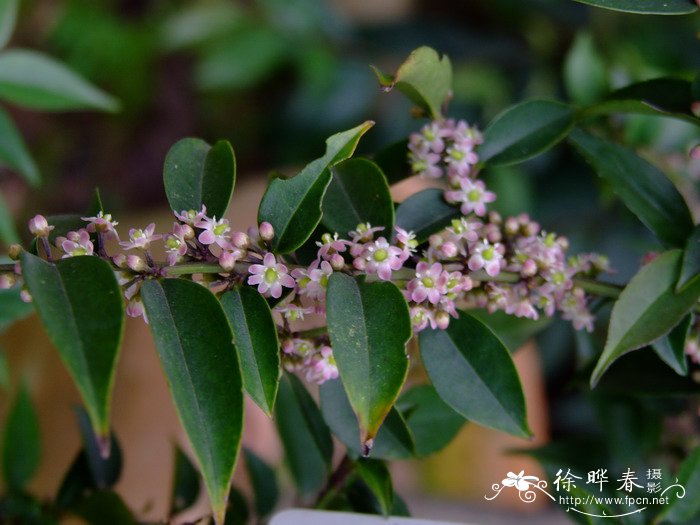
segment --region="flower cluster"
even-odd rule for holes
[[[331,347],[327,343],[321,342],[317,343],[310,339],[291,337],[282,342],[282,359],[283,365],[287,371],[302,373],[307,381],[319,384],[338,377],[338,371]]]

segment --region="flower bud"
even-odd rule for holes
[[[521,272],[523,276],[529,277],[534,276],[537,272],[538,269],[535,261],[531,259],[527,259],[523,265]]]
[[[37,215],[28,221],[28,225],[30,232],[37,237],[48,237],[49,234],[53,227],[49,226],[47,219],[42,215]]]
[[[340,255],[336,253],[331,256],[330,262],[331,266],[335,271],[339,271],[343,269],[345,265],[345,261],[343,257]]]
[[[231,236],[231,243],[236,247],[244,250],[250,247],[250,237],[246,233],[238,231],[234,231]]]
[[[700,144],[694,146],[690,149],[689,154],[690,159],[695,160],[696,160],[700,159]]]
[[[540,226],[539,223],[533,221],[528,223],[524,226],[524,234],[527,236],[534,236],[538,234],[540,230]]]
[[[14,286],[16,282],[16,278],[14,274],[8,273],[0,274],[0,289],[8,289]]]
[[[458,252],[457,247],[454,242],[448,241],[443,244],[440,248],[441,253],[448,258],[452,258],[456,256]]]
[[[231,271],[235,268],[236,258],[234,252],[226,250],[224,250],[221,254],[219,258],[219,263],[222,268],[227,271]]]
[[[11,259],[15,261],[19,259],[21,254],[23,250],[22,246],[18,244],[12,244],[9,248],[9,252],[8,254]]]
[[[20,298],[23,302],[27,303],[31,303],[32,301],[32,297],[30,293],[26,289],[22,289],[20,293]]]
[[[431,234],[428,240],[430,247],[434,248],[435,249],[439,248],[442,244],[443,240],[441,236],[437,234]]]
[[[132,271],[137,272],[142,272],[148,269],[148,266],[144,259],[139,256],[135,255],[129,255],[126,259],[126,264]]]
[[[265,241],[271,241],[274,237],[274,229],[272,225],[268,222],[262,222],[259,227],[259,232],[261,239]]]
[[[513,217],[509,217],[505,222],[504,229],[507,235],[514,235],[518,233],[520,226],[517,219]]]
[[[180,226],[180,231],[182,234],[182,236],[186,241],[194,239],[195,235],[194,229],[188,224],[184,224]]]
[[[450,318],[449,314],[444,311],[438,311],[435,316],[435,321],[438,328],[445,330],[449,326]]]
[[[127,259],[126,255],[122,254],[118,254],[112,257],[112,261],[118,268],[122,268],[123,269],[127,267]]]
[[[366,263],[367,261],[363,258],[357,258],[353,260],[353,267],[358,270],[360,271],[364,271],[366,267]]]

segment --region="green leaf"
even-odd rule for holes
[[[337,379],[324,382],[319,389],[322,413],[325,420],[334,434],[347,448],[352,457],[358,457],[362,455],[361,445],[358,439],[359,431],[359,424],[351,406],[341,380]],[[371,453],[372,458],[379,459],[404,459],[412,457],[415,453],[415,446],[413,438],[405,420],[396,408],[392,407],[377,434]]]
[[[0,164],[8,167],[24,177],[32,186],[37,186],[40,182],[40,176],[39,171],[29,152],[22,136],[11,119],[7,112],[0,108]]]
[[[465,423],[465,419],[442,400],[433,386],[425,384],[416,386],[403,393],[397,402],[397,406],[403,414],[415,440],[416,451],[418,456],[427,456],[441,450],[451,442]]]
[[[700,514],[700,499],[694,496],[700,491],[700,447],[696,447],[683,462],[677,475],[677,483],[683,487],[684,491],[677,489],[673,489],[668,492],[670,502],[658,517],[655,523],[686,523]]]
[[[576,0],[574,1],[596,7],[618,11],[641,14],[674,15],[680,15],[692,13],[697,10],[697,6],[690,0]]]
[[[324,156],[311,162],[297,176],[284,180],[279,178],[272,181],[268,187],[261,201],[258,214],[259,222],[270,222],[274,228],[275,234],[272,245],[275,250],[282,253],[290,252],[300,247],[310,236],[322,218],[321,206],[324,195],[331,179],[330,169],[336,164],[352,155],[362,135],[373,126],[373,122],[368,121],[350,130],[335,134],[326,140],[326,151]]]
[[[391,282],[368,283],[340,273],[335,273],[330,277],[327,292],[327,314],[328,330],[337,365],[351,405],[358,418],[361,442],[366,456],[384,419],[397,398],[408,372],[408,360],[405,347],[411,336],[411,327],[407,304],[400,290]]]
[[[169,514],[171,517],[187,509],[193,505],[198,498],[201,488],[200,476],[198,472],[188,456],[176,445],[174,448],[174,471]]]
[[[3,473],[6,484],[13,490],[22,491],[34,475],[39,465],[41,453],[41,438],[38,417],[26,387],[22,384],[5,423],[3,446]]]
[[[59,488],[55,501],[55,506],[59,509],[64,509],[73,507],[77,502],[81,500],[91,491],[95,488],[94,482],[84,449],[80,449],[64,477]]]
[[[412,175],[408,158],[408,140],[406,139],[394,143],[378,151],[372,159],[385,175],[387,182],[391,185],[406,179]]]
[[[171,147],[165,159],[163,175],[166,194],[171,208],[176,212],[194,210],[199,211],[202,205],[206,205],[208,216],[222,218],[226,211],[236,182],[236,161],[234,152],[229,142],[222,140],[211,146],[201,139],[193,138],[186,138],[179,141]]]
[[[19,235],[14,225],[14,222],[9,210],[6,202],[1,193],[0,194],[0,242],[8,246],[14,243],[20,243]]]
[[[396,210],[396,225],[408,231],[413,231],[416,235],[416,240],[420,243],[425,242],[431,234],[438,232],[450,224],[452,220],[461,216],[459,209],[446,203],[443,197],[444,191],[436,188],[428,188],[412,195],[400,204]]]
[[[630,85],[612,92],[601,101],[580,111],[578,115],[579,119],[614,113],[634,113],[664,116],[675,118],[699,125],[700,121],[691,111],[691,105],[695,99],[692,93],[692,85],[690,81],[684,79],[668,77],[663,77],[644,81]]]
[[[244,448],[245,461],[251,484],[253,488],[256,513],[259,518],[267,516],[274,508],[277,502],[279,495],[279,490],[276,475],[273,469],[259,457],[249,449]]]
[[[692,217],[682,196],[670,180],[654,166],[625,148],[576,129],[570,136],[570,141],[600,176],[611,184],[615,192],[625,204],[657,237],[665,246],[684,246],[693,229]]]
[[[84,109],[92,109],[113,112],[119,110],[119,104],[115,99],[92,85],[62,64],[47,56],[30,50],[13,49],[0,53],[0,97],[12,103],[32,109],[51,111],[58,111]]]
[[[373,69],[381,85],[388,90],[396,87],[415,104],[425,110],[428,115],[434,119],[442,118],[441,108],[450,96],[452,87],[452,68],[449,58],[445,55],[441,58],[435,50],[425,46],[414,50],[400,67],[395,75],[391,76],[383,73],[373,66]]]
[[[221,303],[232,330],[234,341],[240,359],[244,389],[251,397],[268,415],[272,414],[279,384],[280,366],[279,345],[275,323],[268,303],[254,288],[242,286],[224,294],[221,298]]]
[[[102,442],[95,434],[91,425],[89,415],[82,407],[77,407],[78,422],[83,444],[83,449],[89,470],[93,481],[94,487],[101,490],[111,488],[118,480],[121,474],[122,466],[122,456],[121,449],[113,433],[111,434],[109,442]]]
[[[613,307],[607,339],[603,352],[591,377],[591,385],[595,386],[609,366],[622,355],[654,342],[674,328],[694,306],[700,295],[700,279],[681,292],[675,293],[675,285],[681,264],[682,250],[670,250],[660,255],[650,263],[642,267],[624,289]]]
[[[6,350],[0,346],[0,388],[7,390],[10,388],[10,367],[8,359]]]
[[[385,463],[379,460],[365,458],[361,458],[355,462],[355,469],[364,483],[368,486],[379,503],[383,516],[388,516],[392,510],[394,493],[391,475]]]
[[[142,285],[141,293],[159,355],[180,420],[187,434],[202,473],[217,524],[223,524],[230,484],[238,453],[243,423],[243,405],[242,382],[238,360],[227,319],[218,301],[210,291],[196,282],[179,279],[167,279],[163,281],[149,280]]]
[[[384,234],[389,235],[393,228],[394,216],[394,208],[388,185],[383,173],[376,164],[369,160],[360,158],[346,160],[337,164],[331,169],[332,178],[322,202],[322,224],[333,232],[337,232],[342,236],[355,229],[358,224],[368,222],[373,226],[384,226]]]
[[[513,353],[525,344],[533,337],[549,326],[552,322],[552,317],[542,316],[536,320],[525,318],[520,318],[509,315],[502,311],[496,311],[492,313],[484,309],[470,309],[469,314],[481,321],[491,329],[504,344],[509,351]]]
[[[285,452],[286,459],[294,481],[302,495],[307,496],[319,490],[325,482],[330,467],[332,456],[332,441],[330,433],[315,403],[299,380],[293,375],[285,374],[280,381],[280,391],[275,410],[275,419]]]
[[[420,351],[425,368],[437,392],[444,402],[464,417],[477,423],[521,437],[529,437],[531,433],[527,424],[525,400],[519,378],[509,352],[492,331],[479,320],[463,311],[458,319],[452,319],[447,330],[427,329],[420,333]]]
[[[681,292],[696,281],[700,274],[700,225],[696,225],[686,243],[683,258],[681,269],[680,276],[676,285],[676,291]]]
[[[565,59],[563,70],[564,82],[570,98],[577,103],[584,105],[591,104],[601,99],[608,92],[607,69],[604,61],[595,47],[590,32],[580,32],[576,37],[570,50]]]
[[[659,357],[677,373],[682,376],[688,375],[688,364],[687,357],[685,353],[685,343],[690,327],[692,316],[688,315],[667,335],[658,340],[651,345],[653,349]]]
[[[21,288],[18,286],[8,289],[0,289],[0,334],[15,322],[25,318],[33,312],[34,308],[33,304],[23,302],[20,297]]]
[[[16,23],[18,8],[18,0],[0,0],[0,49],[6,46],[10,39],[14,30]]]
[[[530,100],[512,106],[500,114],[488,125],[483,136],[484,142],[478,149],[480,162],[492,166],[500,166],[518,163],[533,157],[549,149],[565,138],[574,125],[574,112],[572,108],[560,102],[544,100]]]
[[[94,429],[100,439],[106,439],[109,435],[110,402],[114,378],[124,327],[124,309],[120,290],[110,265],[99,257],[83,256],[62,259],[53,265],[25,251],[21,257],[23,276],[43,325],[77,386],[81,394]]]
[[[136,525],[136,521],[128,508],[119,495],[111,491],[100,491],[92,494],[78,505],[73,511],[82,518],[89,524],[112,525]]]

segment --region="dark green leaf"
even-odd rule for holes
[[[414,387],[402,394],[397,403],[397,407],[403,413],[407,423],[415,439],[416,451],[419,456],[427,456],[441,450],[450,443],[465,423],[465,419],[446,404],[440,397],[432,385],[420,385]]]
[[[221,297],[221,304],[230,324],[241,364],[243,383],[245,389],[251,397],[268,415],[272,414],[278,389],[280,368],[279,345],[276,328],[270,308],[264,298],[251,287],[243,286],[226,293]]]
[[[608,90],[607,69],[603,59],[594,45],[592,35],[587,32],[581,32],[576,37],[570,50],[566,57],[563,70],[564,81],[570,98],[576,103],[584,105],[593,103],[601,99]]]
[[[358,418],[362,445],[368,451],[384,419],[397,398],[408,372],[408,361],[405,346],[411,336],[411,328],[407,304],[402,294],[394,284],[389,282],[368,283],[340,273],[334,273],[330,278],[327,291],[327,309],[328,331],[339,371],[351,405]]]
[[[363,482],[368,486],[379,503],[383,516],[388,516],[392,510],[394,493],[392,481],[390,473],[385,463],[379,460],[364,458],[360,458],[355,464],[355,468]]]
[[[695,497],[700,490],[700,447],[696,447],[683,463],[677,475],[677,483],[682,486],[684,490],[678,488],[669,490],[668,494],[670,501],[658,518],[657,523],[663,523],[667,522],[676,523],[685,523],[698,516],[700,512],[700,498]]]
[[[251,484],[253,488],[256,513],[259,518],[267,516],[274,508],[277,502],[279,496],[279,492],[276,475],[273,469],[259,457],[250,450],[244,447],[244,452],[247,469]]]
[[[18,0],[0,0],[0,49],[6,46],[11,37],[16,24],[18,5]]]
[[[187,456],[178,446],[174,446],[174,472],[171,496],[169,516],[173,516],[187,509],[193,505],[198,498],[201,488],[200,474]]]
[[[671,250],[660,255],[650,263],[646,265],[634,276],[620,295],[613,308],[605,347],[591,378],[591,385],[595,386],[603,374],[612,363],[624,354],[650,344],[670,331],[694,306],[700,295],[700,279],[680,293],[675,293],[675,285],[680,270],[682,250]]]
[[[509,315],[502,311],[498,311],[491,313],[486,310],[480,309],[470,309],[469,314],[481,321],[491,329],[504,344],[509,351],[513,353],[526,343],[530,339],[542,331],[550,325],[552,321],[552,317],[542,316],[537,320],[516,317]]]
[[[700,225],[694,227],[692,234],[688,238],[683,255],[683,258],[680,276],[676,285],[676,291],[681,292],[686,288],[694,283],[700,275]]]
[[[229,142],[222,140],[211,146],[201,139],[193,138],[186,138],[179,141],[171,147],[165,159],[163,175],[165,190],[171,209],[177,212],[193,210],[198,211],[206,204],[207,216],[222,218],[228,206],[236,182],[236,161],[234,152]]]
[[[202,473],[217,524],[223,523],[231,479],[238,453],[243,423],[243,405],[242,382],[237,355],[232,342],[232,336],[225,314],[215,296],[207,289],[195,282],[181,279],[168,279],[163,281],[149,280],[142,285],[141,292],[158,352],[180,420],[187,434]]]
[[[378,151],[374,156],[372,160],[377,164],[384,174],[390,186],[391,185],[401,181],[412,175],[408,159],[408,140],[406,139],[394,143]]]
[[[24,177],[27,182],[34,186],[38,185],[41,178],[37,167],[28,150],[23,138],[8,114],[0,107],[0,164],[8,167]]]
[[[14,243],[19,243],[20,240],[7,204],[1,193],[0,194],[0,243],[8,246]]]
[[[693,228],[692,218],[684,199],[670,180],[654,166],[625,148],[576,129],[569,138],[572,143],[599,175],[611,184],[615,192],[629,209],[667,246],[684,246]]]
[[[372,458],[379,459],[393,460],[400,459],[408,459],[414,457],[416,453],[415,441],[406,421],[401,413],[396,407],[392,407],[389,411],[376,436],[370,455]],[[354,428],[355,443],[357,443],[357,424]]]
[[[373,126],[374,122],[368,121],[353,129],[333,135],[327,139],[325,155],[309,164],[297,175],[285,180],[278,178],[272,181],[268,187],[260,204],[258,215],[259,222],[268,221],[274,228],[275,236],[272,242],[273,247],[279,252],[285,253],[293,251],[302,245],[310,236],[322,218],[321,205],[327,187],[331,179],[330,169],[339,162],[352,156],[357,144],[364,133]]]
[[[10,388],[10,368],[7,356],[7,353],[4,348],[0,347],[0,388],[7,390]]]
[[[11,325],[15,322],[20,320],[26,317],[33,312],[34,308],[33,304],[23,302],[20,297],[21,288],[18,286],[8,289],[0,289],[0,333],[7,329]]]
[[[396,225],[408,231],[413,231],[416,235],[416,240],[420,243],[425,242],[430,235],[439,231],[450,224],[452,220],[461,216],[459,209],[446,203],[443,197],[444,191],[436,188],[429,188],[414,194],[401,203],[396,210]]]
[[[45,55],[29,50],[13,49],[0,53],[0,97],[10,102],[32,109],[52,111],[58,111],[82,109],[93,109],[107,111],[116,111],[119,107],[118,102],[112,97],[95,87],[60,63]]]
[[[678,15],[693,13],[697,10],[697,6],[690,0],[574,0],[592,6],[618,11],[641,14]]]
[[[688,315],[667,335],[653,343],[652,346],[657,355],[678,374],[684,376],[688,375],[688,366],[687,357],[685,353],[685,342],[691,324],[692,316]]]
[[[369,160],[360,158],[346,160],[337,164],[331,169],[332,178],[322,202],[322,224],[330,230],[344,236],[350,231],[355,229],[358,224],[368,222],[373,226],[384,226],[384,234],[388,236],[392,229],[394,220],[394,209],[388,185],[384,175],[376,164]]]
[[[533,157],[549,149],[565,138],[574,125],[574,112],[572,108],[559,102],[544,100],[529,100],[510,107],[495,118],[484,131],[484,141],[478,150],[480,161],[490,166],[499,166],[517,163]]]
[[[74,510],[76,514],[92,525],[136,525],[136,521],[128,508],[119,495],[111,491],[100,491],[92,494],[78,505]]]
[[[39,465],[41,453],[41,439],[39,423],[37,415],[26,387],[22,385],[19,390],[14,403],[5,423],[3,446],[3,473],[6,484],[13,490],[21,491],[34,475]]]
[[[86,494],[95,488],[94,482],[86,456],[85,452],[82,448],[78,453],[65,475],[60,486],[55,500],[55,504],[57,508],[61,509],[73,507],[77,502],[84,498]]]
[[[281,380],[278,401],[275,408],[275,419],[285,452],[286,460],[295,483],[302,495],[307,496],[319,490],[325,481],[330,467],[332,451],[332,439],[319,411],[313,400],[295,376],[285,374]]]
[[[414,50],[400,67],[395,75],[391,76],[383,73],[376,68],[373,68],[381,85],[388,89],[396,87],[415,104],[423,109],[430,116],[435,119],[441,118],[441,108],[450,95],[452,87],[452,68],[449,58],[445,55],[441,58],[435,50],[425,46]]]
[[[460,312],[460,319],[452,319],[447,330],[427,329],[420,333],[420,352],[427,372],[437,392],[445,403],[469,420],[522,437],[529,437],[531,433],[527,423],[525,402],[519,378],[509,352],[491,330],[480,321],[464,312]]]
[[[54,265],[24,251],[21,256],[22,272],[40,318],[51,340],[58,350],[64,363],[80,391],[95,432],[101,438],[109,437],[109,419],[112,388],[124,328],[124,309],[120,290],[110,265],[99,257],[83,256],[62,259]]]
[[[91,426],[89,416],[82,407],[78,407],[77,412],[79,427],[83,443],[83,448],[94,484],[96,488],[101,490],[111,488],[118,480],[120,476],[122,467],[122,456],[121,449],[113,433],[112,433],[108,442],[101,442],[95,434]],[[105,457],[107,451],[109,455]],[[108,447],[104,446],[108,443]]]
[[[700,120],[691,112],[691,105],[695,99],[692,93],[691,82],[681,78],[663,77],[639,82],[612,92],[603,100],[598,103],[584,109],[578,115],[579,119],[614,113],[631,113],[655,115],[677,118],[699,126]]]
[[[246,500],[242,493],[235,487],[231,487],[231,488],[228,500],[228,506],[226,518],[224,525],[247,525],[249,518],[249,512]]]

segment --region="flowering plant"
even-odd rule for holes
[[[528,101],[507,109],[484,130],[445,115],[451,92],[452,72],[449,59],[426,47],[415,50],[393,75],[375,71],[385,90],[397,89],[411,99],[426,122],[402,142],[374,155],[353,156],[360,140],[374,125],[369,121],[327,138],[325,153],[293,177],[272,179],[260,203],[257,226],[235,232],[225,214],[236,182],[236,159],[230,143],[185,139],[173,145],[164,162],[164,188],[175,219],[169,231],[157,231],[154,223],[123,233],[97,194],[89,213],[61,219],[36,215],[28,224],[35,241],[25,249],[13,244],[9,254],[14,262],[1,266],[0,284],[33,305],[80,392],[86,411],[80,417],[90,469],[113,468],[118,447],[110,431],[110,400],[126,315],[143,319],[150,327],[181,423],[189,439],[218,525],[237,512],[235,491],[230,487],[243,432],[243,398],[246,394],[277,423],[293,478],[302,496],[318,508],[355,508],[345,490],[357,483],[369,489],[372,502],[381,513],[401,512],[401,499],[394,494],[384,460],[423,456],[444,448],[466,420],[522,437],[530,436],[522,388],[509,351],[487,320],[495,311],[534,321],[559,315],[578,331],[592,332],[596,326],[595,310],[614,298],[607,341],[590,378],[594,387],[614,362],[627,353],[651,345],[665,362],[688,373],[688,357],[697,364],[700,355],[692,316],[700,294],[698,230],[681,195],[663,173],[631,151],[606,139],[587,119],[589,115],[634,110],[642,88],[629,86],[598,106],[581,109],[549,100]],[[600,280],[612,269],[606,256],[595,254],[570,254],[567,238],[543,228],[527,214],[505,217],[489,208],[499,196],[488,188],[481,175],[492,167],[523,162],[566,140],[573,145],[667,249],[649,261],[625,287]],[[395,205],[389,186],[413,175],[432,185]],[[661,102],[646,109],[697,122],[692,106],[695,93],[687,81],[687,100],[666,109]],[[57,508],[80,507],[81,498],[113,483],[85,482]],[[254,482],[271,473],[260,459],[246,450],[246,462]],[[408,370],[423,365],[430,381],[406,388]],[[333,435],[347,448],[343,460],[332,470]],[[427,432],[420,414],[434,413],[443,432]],[[306,388],[319,385],[320,408]],[[258,506],[261,517],[275,504]],[[15,411],[29,410],[20,397]],[[420,358],[407,343],[417,340]]]

